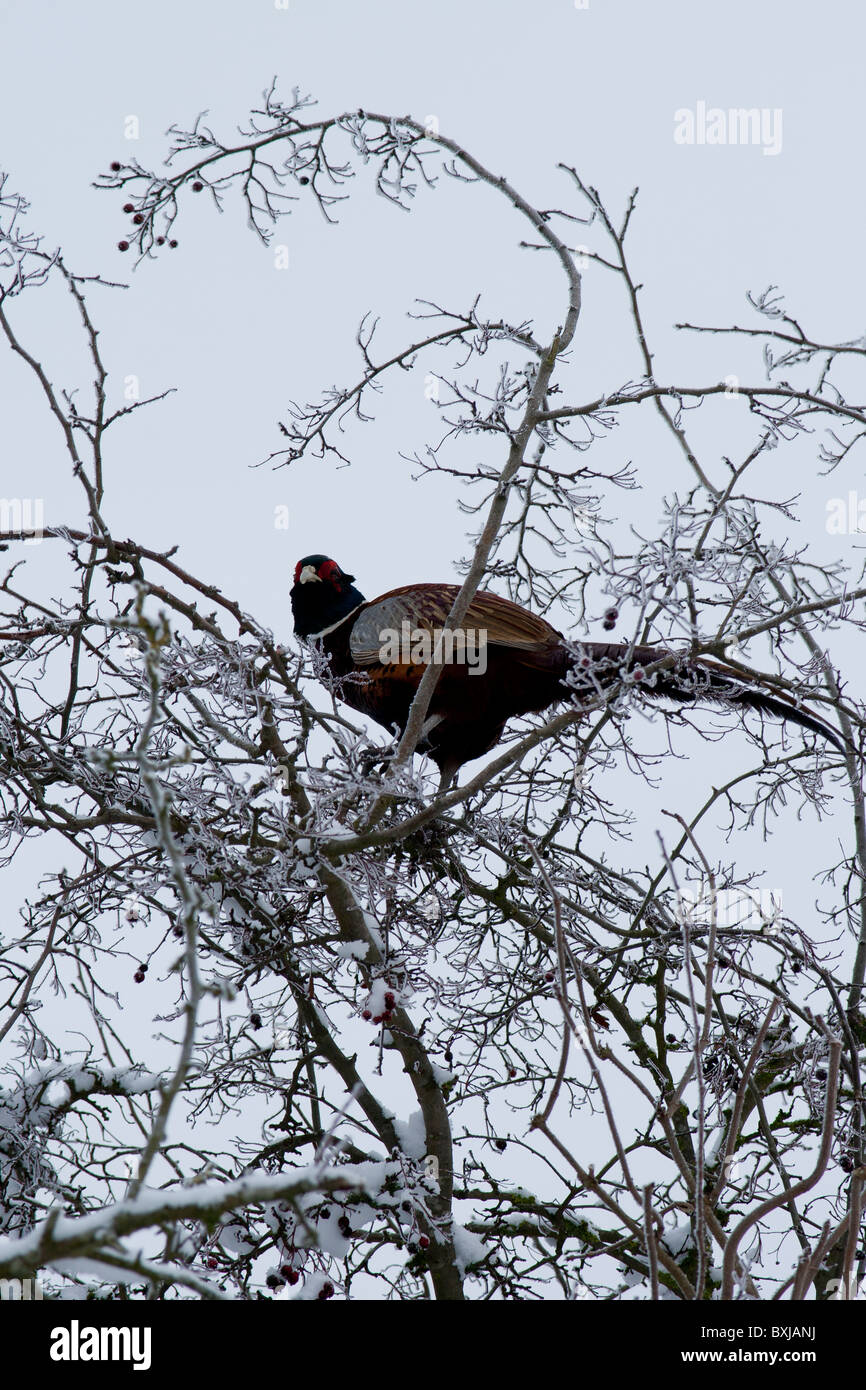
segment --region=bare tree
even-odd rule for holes
[[[785,451],[806,437],[825,470],[848,469],[866,433],[864,406],[846,399],[866,346],[813,339],[773,290],[752,298],[756,327],[680,326],[763,346],[766,380],[692,381],[659,373],[626,248],[636,196],[616,215],[572,167],[562,166],[564,208],[538,209],[454,141],[412,120],[358,111],[319,120],[305,96],[282,102],[273,87],[232,145],[204,125],[177,130],[163,171],[115,163],[99,183],[122,193],[132,229],[120,245],[148,262],[172,239],[187,191],[242,202],[260,238],[303,196],[333,220],[359,166],[370,165],[377,191],[406,209],[417,186],[448,177],[486,186],[524,216],[528,251],[554,258],[562,277],[553,330],[418,301],[422,329],[399,353],[378,357],[371,319],[360,326],[358,380],[291,408],[271,464],[285,467],[309,452],[349,460],[353,435],[397,370],[428,372],[437,382],[441,432],[414,466],[457,478],[477,532],[448,624],[458,626],[481,582],[537,609],[565,614],[575,644],[603,610],[629,622],[629,640],[719,658],[835,723],[847,754],[750,718],[719,786],[701,757],[742,715],[679,708],[648,724],[634,671],[548,716],[513,722],[501,747],[444,795],[415,750],[439,669],[431,664],[402,737],[377,769],[383,738],[308,679],[323,674],[317,655],[285,643],[175,556],[111,532],[102,473],[108,430],[139,404],[115,408],[92,305],[108,282],[76,273],[26,228],[26,204],[3,183],[0,314],[12,380],[34,374],[83,498],[83,516],[35,535],[31,517],[5,502],[0,736],[4,863],[37,836],[44,872],[14,920],[7,908],[0,964],[0,1034],[7,1062],[0,1100],[0,1276],[156,1297],[253,1298],[287,1289],[304,1298],[779,1298],[854,1296],[861,1276],[866,832],[861,784],[864,708],[839,663],[863,628],[863,571],[817,561],[783,535],[792,507]],[[568,357],[579,330],[581,270],[589,264],[620,284],[637,367],[598,399],[581,400]],[[838,860],[813,863],[826,903],[792,909],[760,884],[761,845],[806,808],[834,816]],[[601,447],[612,428],[638,411],[674,445],[682,467],[645,535],[615,524],[617,497],[651,481]],[[89,400],[52,382],[25,313],[33,290],[50,280],[65,284],[89,360]],[[733,398],[751,426],[751,445],[730,459],[694,440],[691,414],[716,410],[723,439]],[[629,838],[644,789],[654,788],[654,863]],[[666,807],[665,772],[684,753],[692,760],[688,803]],[[68,558],[66,589],[47,599],[40,560],[52,548]],[[144,986],[160,1031],[154,1039],[123,1012]],[[774,493],[765,498],[750,483],[772,450]],[[634,788],[626,802],[605,792],[618,775]],[[720,814],[736,844],[727,858]]]

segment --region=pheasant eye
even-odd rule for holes
[[[338,587],[340,572],[339,566],[332,560],[326,560],[319,568],[318,573],[319,577],[323,580],[331,582],[336,587]]]

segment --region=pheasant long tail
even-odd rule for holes
[[[567,683],[577,691],[577,697],[600,693],[610,685],[612,677],[627,671],[649,697],[665,698],[682,703],[712,702],[724,706],[740,706],[795,724],[824,738],[844,755],[848,748],[840,733],[825,721],[784,692],[771,688],[758,677],[752,677],[722,663],[706,659],[678,658],[674,664],[653,671],[653,665],[675,654],[659,648],[610,644],[586,644],[580,648]]]

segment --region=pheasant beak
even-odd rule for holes
[[[313,565],[307,565],[302,569],[298,578],[298,582],[303,584],[315,581],[322,582]]]

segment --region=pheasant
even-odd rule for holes
[[[489,591],[477,591],[458,632],[442,632],[459,587],[448,583],[417,583],[393,589],[368,602],[354,585],[354,576],[343,571],[333,559],[315,553],[297,563],[291,595],[295,635],[304,641],[320,643],[341,699],[392,732],[404,730],[415,692],[440,640],[437,658],[444,662],[428,710],[417,752],[426,752],[441,771],[441,787],[451,784],[463,764],[487,753],[499,742],[509,718],[545,711],[556,702],[590,700],[612,688],[627,673],[646,695],[691,703],[704,702],[739,705],[789,721],[822,736],[844,754],[845,746],[839,735],[821,719],[778,692],[772,693],[720,662],[684,656],[673,665],[645,676],[646,668],[674,653],[659,647],[613,643],[568,643],[561,633],[541,617]]]

